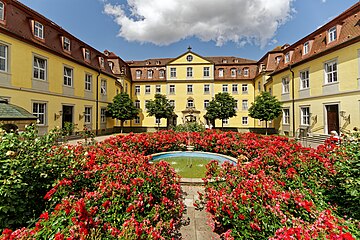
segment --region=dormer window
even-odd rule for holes
[[[85,61],[86,61],[90,62],[91,58],[91,54],[89,49],[84,49],[84,57]]]
[[[160,65],[160,61],[156,61],[156,65]]]
[[[142,73],[141,70],[136,70],[136,79],[140,79]]]
[[[245,68],[243,69],[244,73],[244,76],[249,76],[249,68]]]
[[[5,6],[3,2],[0,1],[0,21],[3,21],[4,19]]]
[[[289,52],[285,54],[285,63],[291,62],[290,61],[290,52]]]
[[[99,63],[101,68],[104,68],[105,66],[105,62],[103,57],[99,57]]]
[[[281,56],[277,56],[275,59],[276,64],[279,64],[281,60],[282,57]]]
[[[160,78],[164,78],[165,74],[165,71],[163,70],[159,70],[159,76]]]
[[[303,55],[305,55],[309,53],[309,42],[305,42],[303,46]]]
[[[153,76],[153,71],[152,70],[148,70],[147,74],[148,72],[148,78],[150,78],[150,80]]]
[[[114,64],[113,62],[109,61],[108,62],[109,66],[111,70],[113,70]]]
[[[40,39],[44,39],[44,26],[40,23],[36,21],[34,23],[34,36],[40,38]]]
[[[233,68],[231,70],[231,77],[236,77],[236,70],[237,69]]]
[[[223,77],[224,75],[224,69],[220,68],[222,69],[219,69],[219,77]]]
[[[65,51],[69,51],[70,53],[71,47],[70,39],[66,37],[63,37],[63,48]]]
[[[331,28],[328,30],[328,37],[329,41],[328,41],[329,43],[335,41],[337,38],[337,31],[336,26]]]
[[[239,61],[240,60],[236,59],[235,58],[234,63],[238,63]]]
[[[227,61],[228,60],[224,59],[223,58],[222,63],[227,63]]]

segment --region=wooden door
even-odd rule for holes
[[[339,112],[338,105],[326,105],[327,116],[327,120],[328,134],[332,133],[330,132],[332,131],[336,131],[339,135]]]

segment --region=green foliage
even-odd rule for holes
[[[356,131],[348,136],[344,136],[341,143],[340,147],[334,152],[333,156],[335,159],[335,166],[337,173],[332,180],[333,188],[328,193],[330,200],[338,205],[338,210],[341,215],[348,215],[346,216],[360,220],[360,148],[360,132]]]
[[[236,109],[236,103],[235,99],[231,96],[230,97],[229,93],[223,92],[225,93],[218,93],[216,94],[214,99],[210,102],[208,107],[205,109],[207,110],[206,117],[211,120],[219,119],[222,120],[230,118],[236,116],[236,112],[235,107]]]
[[[7,227],[16,227],[23,226],[44,210],[45,204],[43,197],[47,191],[51,188],[53,181],[58,178],[63,168],[67,168],[69,164],[62,156],[53,154],[54,146],[62,135],[62,130],[53,131],[49,134],[41,137],[38,136],[35,126],[28,126],[24,132],[18,133],[5,133],[3,130],[0,134],[0,229]]]
[[[275,96],[273,96],[268,92],[261,92],[261,94],[256,97],[255,101],[249,109],[249,116],[253,118],[258,119],[262,121],[270,121],[280,116],[282,110],[281,107],[281,103],[277,100]]]
[[[196,122],[188,122],[190,123],[181,124],[174,127],[173,130],[176,132],[203,132],[205,131],[205,127],[203,125]]]
[[[174,106],[171,105],[169,100],[167,99],[165,95],[159,94],[155,94],[155,99],[150,101],[146,103],[146,106],[145,106],[147,110],[148,116],[154,116],[159,119],[164,118],[169,118],[173,115],[174,111]]]
[[[108,105],[107,110],[107,114],[113,118],[119,119],[121,122],[121,133],[122,131],[124,121],[134,119],[139,113],[139,109],[135,107],[133,101],[132,101],[127,93],[122,92],[114,97],[113,102]]]

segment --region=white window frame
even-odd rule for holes
[[[144,110],[147,110],[146,105],[151,101],[149,100],[145,100],[144,105]],[[139,107],[140,109],[140,104]]]
[[[136,70],[136,79],[140,79],[141,77],[142,71],[140,70]]]
[[[169,85],[169,94],[175,94],[175,85]]]
[[[136,108],[140,109],[140,100],[135,100],[134,105]],[[145,104],[145,106],[146,106],[146,105]]]
[[[193,68],[191,67],[187,67],[187,75],[185,75],[189,78],[192,78],[193,76]]]
[[[328,39],[329,39],[328,43],[335,41],[337,38],[337,30],[336,26],[333,27],[328,30]]]
[[[242,125],[248,125],[248,117],[247,116],[243,116],[242,119]]]
[[[155,89],[155,93],[156,93],[160,94],[161,92],[161,85],[156,85]]]
[[[238,84],[232,84],[232,93],[234,94],[238,94]]]
[[[152,70],[148,70],[147,73],[147,77],[150,79],[154,78],[153,77],[153,71]]]
[[[3,21],[5,17],[5,5],[1,0],[0,2],[0,20]]]
[[[222,68],[220,69],[219,70],[219,77],[224,77],[224,69]]]
[[[85,107],[84,110],[84,123],[86,124],[90,124],[92,121],[92,107]]]
[[[305,55],[309,53],[309,49],[310,45],[308,41],[304,43],[303,48],[303,55]]]
[[[224,125],[228,125],[229,123],[229,119],[222,119],[222,124]]]
[[[44,25],[39,22],[35,21],[34,22],[34,36],[40,38],[40,39],[44,39]]]
[[[245,110],[243,111],[248,110],[248,100],[247,99],[243,99],[242,102],[242,110]]]
[[[86,73],[85,74],[85,90],[88,91],[92,91],[92,74]]]
[[[176,68],[170,68],[170,78],[176,78],[177,76]]]
[[[210,92],[210,84],[204,84],[204,94],[209,94]]]
[[[204,67],[203,70],[203,76],[205,77],[209,77],[210,75],[210,67]]]
[[[63,37],[63,49],[66,51],[71,51],[71,43],[69,38],[65,37]]]
[[[242,84],[242,94],[248,94],[248,84]]]
[[[289,108],[285,108],[281,110],[283,111],[282,118],[282,123],[285,125],[289,125],[290,123],[290,110]]]
[[[134,92],[135,90],[134,95],[140,95],[140,86],[138,85],[137,84],[134,88]]]
[[[105,66],[105,61],[103,57],[99,57],[99,63],[101,68],[104,68]]]
[[[244,68],[243,70],[244,76],[249,76],[249,68]]]
[[[65,66],[64,65],[63,81],[63,85],[65,86],[72,87],[73,85],[73,77],[74,73],[73,72],[73,68],[72,68]]]
[[[209,105],[210,101],[208,100],[204,100],[204,109],[206,109]]]
[[[285,55],[285,63],[291,62],[290,61],[290,52],[287,52]]]
[[[193,85],[192,84],[188,84],[187,87],[187,94],[193,94]]]
[[[102,123],[106,123],[106,108],[101,108],[100,111],[100,122]]]
[[[228,84],[223,84],[222,87],[222,92],[228,92]]]
[[[301,124],[301,125],[305,126],[309,126],[310,124],[310,107],[308,106],[303,106],[301,107],[300,108]]]
[[[89,49],[85,49],[84,52],[84,59],[87,61],[91,61],[91,53]]]
[[[134,119],[134,124],[140,124],[140,117],[138,116],[137,115]]]
[[[234,110],[237,111],[238,109],[238,100],[236,98],[235,103],[235,105]]]
[[[33,115],[37,117],[38,119],[38,123],[37,125],[41,126],[45,126],[47,122],[47,104],[43,102],[32,102],[32,111]],[[40,112],[40,106],[42,106],[43,107]],[[35,105],[37,106],[35,109]]]
[[[339,82],[338,81],[338,77],[337,73],[338,71],[338,67],[337,60],[332,60],[330,61],[329,61],[324,64],[325,80],[325,84],[330,84]],[[329,72],[329,67],[331,67],[331,69]],[[335,65],[335,69],[334,71],[334,67]]]
[[[107,81],[105,79],[101,79],[100,89],[100,93],[103,95],[107,95]]]
[[[283,77],[282,80],[282,94],[289,94],[290,90],[290,84],[289,77]]]
[[[4,67],[2,70],[0,67],[0,72],[8,72],[8,51],[9,47],[7,45],[3,44],[0,43],[0,47],[4,47],[4,56],[1,56],[0,54],[0,63],[1,61],[4,62]]]
[[[33,79],[44,81],[47,81],[47,59],[37,56],[33,56]],[[44,67],[42,67],[40,66],[40,62],[36,60],[43,60],[44,62]],[[44,78],[40,78],[42,71],[43,73]],[[36,72],[38,75],[38,77],[35,77]]]
[[[309,84],[309,70],[302,70],[304,71],[300,71],[299,75],[300,79],[300,90],[309,89],[310,85]]]
[[[194,106],[194,100],[192,99],[187,99],[187,108],[193,108]]]
[[[149,85],[145,85],[145,94],[150,94],[151,92],[151,86]]]
[[[155,124],[161,124],[161,118],[155,118]]]
[[[175,107],[175,100],[169,100],[169,103],[170,105]]]
[[[231,71],[231,77],[236,77],[236,70],[237,69],[233,68],[229,71]]]
[[[159,78],[164,78],[165,74],[165,70],[161,69],[163,70],[159,70]]]

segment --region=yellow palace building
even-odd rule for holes
[[[79,132],[84,126],[100,134],[115,131],[120,122],[106,116],[106,108],[115,95],[123,91],[128,93],[141,112],[136,119],[126,122],[127,131],[153,131],[159,122],[161,127],[181,124],[190,120],[203,124],[211,125],[205,117],[206,107],[218,92],[228,92],[237,102],[236,117],[225,119],[223,123],[226,128],[238,131],[254,131],[264,129],[265,123],[249,117],[248,110],[257,95],[264,91],[268,91],[283,103],[282,116],[270,123],[271,127],[281,134],[290,136],[328,134],[332,131],[347,132],[360,125],[360,3],[357,3],[340,15],[292,45],[286,44],[266,53],[259,61],[229,56],[203,56],[193,51],[190,46],[183,54],[173,58],[148,59],[137,61],[125,61],[112,52],[107,50],[102,53],[78,39],[48,19],[15,0],[0,0],[0,97],[27,110],[37,117],[39,129],[43,133],[57,126],[62,127],[68,122],[75,124]],[[175,108],[174,116],[167,120],[147,116],[145,105],[157,93],[165,94]],[[222,126],[221,120],[216,120],[215,127]]]

